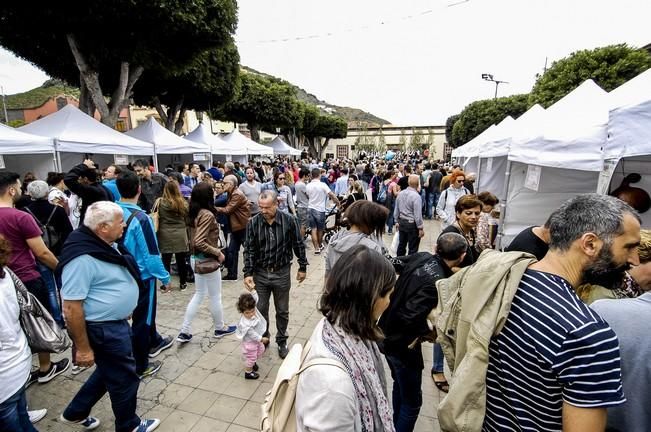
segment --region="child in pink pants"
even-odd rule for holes
[[[256,290],[251,290],[253,291],[241,294],[237,303],[237,308],[241,315],[240,321],[237,326],[236,335],[238,339],[242,340],[241,348],[245,365],[245,379],[259,379],[257,360],[265,352],[265,345],[269,343],[269,339],[262,336],[265,333],[267,324],[265,319],[261,314],[256,307],[258,296]]]

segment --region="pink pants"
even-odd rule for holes
[[[241,348],[246,368],[252,368],[257,359],[261,357],[265,350],[265,346],[262,342],[250,341],[242,342]]]

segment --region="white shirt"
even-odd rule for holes
[[[313,209],[319,212],[325,212],[325,209],[328,196],[331,192],[330,188],[318,179],[313,179],[306,187],[306,192],[309,198],[308,209]]]
[[[9,274],[5,272],[5,277],[0,280],[0,384],[0,403],[5,401],[23,387],[27,380],[31,369],[31,352],[24,333],[19,322],[19,307],[13,282]]]
[[[336,180],[335,187],[335,194],[338,196],[342,195],[346,193],[348,189],[348,180],[349,176],[348,175],[344,175],[340,177]]]

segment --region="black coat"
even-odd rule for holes
[[[429,334],[430,330],[426,319],[431,310],[437,305],[438,297],[435,284],[438,280],[450,277],[452,273],[443,260],[439,257],[426,252],[419,252],[406,257],[399,257],[394,265],[400,274],[393,293],[390,298],[390,305],[381,317],[379,325],[383,332],[385,337],[380,346],[385,355],[397,357],[408,367],[423,369],[424,365],[421,350],[421,346],[418,342],[413,350],[407,347],[417,338]]]

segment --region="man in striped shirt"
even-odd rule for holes
[[[297,275],[298,283],[303,282],[306,276],[307,261],[305,253],[305,248],[296,218],[289,214],[278,210],[277,193],[268,190],[261,193],[258,200],[258,204],[260,212],[249,221],[246,228],[246,236],[244,246],[244,283],[246,288],[250,290],[255,288],[259,297],[257,307],[269,324],[268,310],[271,293],[274,297],[274,304],[276,311],[276,323],[277,331],[276,340],[280,357],[285,358],[288,353],[287,342],[287,327],[289,319],[289,291],[291,286],[290,269],[293,258],[292,250],[297,257],[299,267]],[[269,337],[268,326],[264,336]]]
[[[606,408],[626,402],[622,390],[619,347],[616,335],[607,323],[581,301],[575,294],[575,288],[583,282],[603,281],[620,275],[631,265],[639,264],[637,249],[640,239],[640,217],[626,204],[612,197],[589,194],[578,196],[564,203],[550,218],[550,250],[544,258],[530,267],[523,276],[513,300],[508,318],[500,334],[490,341],[486,383],[486,413],[483,426],[484,431],[604,431],[606,423]]]

